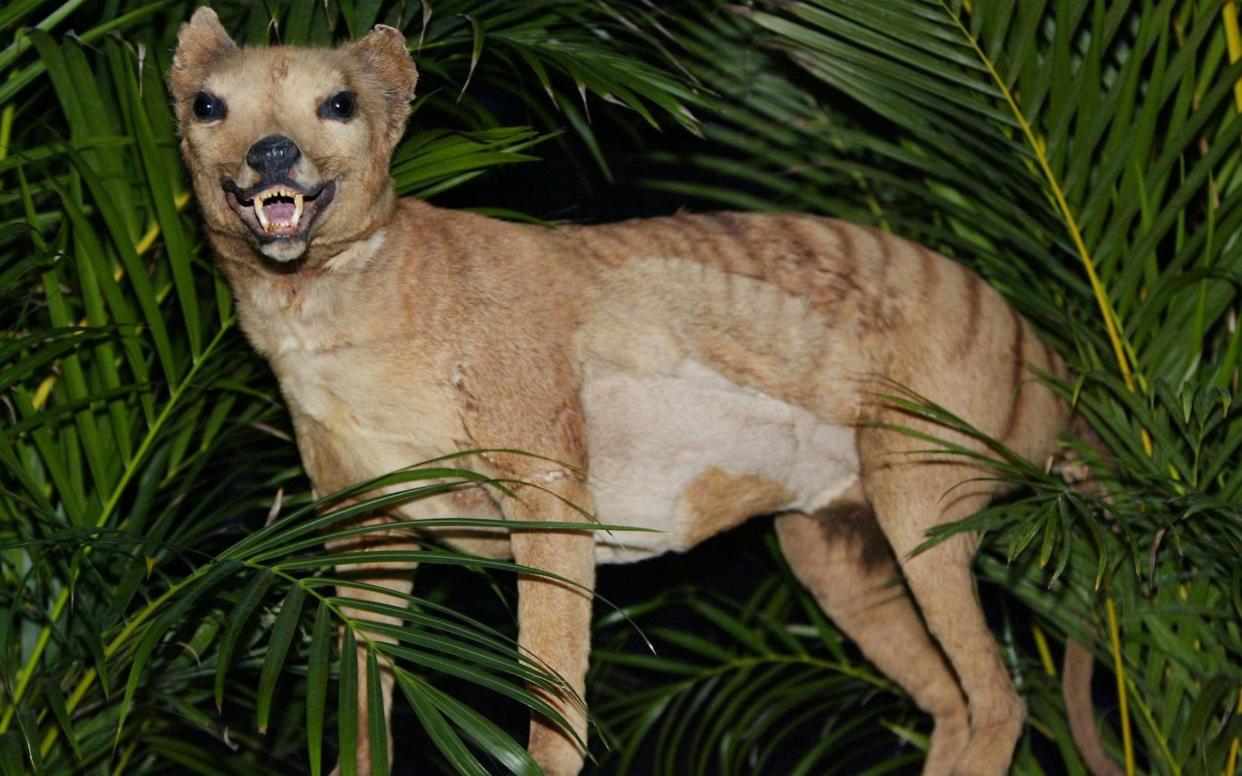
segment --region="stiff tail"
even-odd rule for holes
[[[1125,776],[1122,767],[1109,756],[1102,745],[1092,697],[1091,684],[1096,659],[1088,648],[1072,637],[1067,640],[1063,662],[1062,685],[1071,735],[1087,767],[1094,776]],[[1107,499],[1107,491],[1094,477],[1089,466],[1079,461],[1062,461],[1058,467],[1062,476],[1076,491],[1095,494]],[[1082,439],[1105,461],[1111,461],[1111,455],[1098,436],[1080,416],[1074,416],[1070,430]]]
[[[1062,689],[1066,704],[1068,722],[1073,740],[1087,767],[1094,776],[1124,776],[1124,770],[1105,751],[1100,739],[1100,732],[1095,716],[1091,688],[1091,681],[1094,669],[1095,657],[1087,648],[1071,637],[1067,641],[1063,664],[1063,674]]]

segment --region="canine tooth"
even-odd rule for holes
[[[294,211],[290,222],[292,226],[298,226],[303,210],[303,199],[302,195],[295,193],[293,194],[294,204]]]
[[[264,198],[261,196],[257,196],[254,201],[254,210],[257,218],[261,226],[264,230],[270,231],[270,226],[264,210]]]

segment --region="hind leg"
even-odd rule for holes
[[[993,483],[968,481],[981,476],[980,470],[954,462],[919,460],[891,453],[910,447],[909,438],[875,430],[860,437],[866,495],[879,524],[900,562],[907,584],[919,606],[925,622],[951,664],[966,695],[970,717],[970,739],[951,770],[954,776],[995,776],[1006,773],[1025,718],[1025,709],[1015,690],[978,601],[971,565],[977,541],[975,536],[962,533],[918,555],[911,555],[935,525],[962,519],[983,508],[993,495]]]
[[[899,581],[899,570],[885,539],[868,510],[860,507],[814,516],[794,512],[777,518],[775,524],[782,551],[798,579],[813,595],[820,606],[878,668],[907,691],[918,706],[933,717],[935,725],[924,770],[925,776],[946,776],[968,740],[969,728],[966,706],[956,682]]]

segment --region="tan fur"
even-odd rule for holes
[[[682,538],[686,546],[693,546],[716,534],[734,527],[755,515],[774,513],[781,510],[794,496],[783,484],[752,475],[732,475],[715,468],[709,468],[686,487],[682,495],[685,508],[691,517],[688,528],[692,531]]]
[[[921,452],[927,444],[867,423],[876,420],[912,426],[978,450],[978,443],[902,414],[877,398],[893,380],[945,406],[1026,456],[1042,461],[1069,417],[1067,408],[1033,377],[1032,369],[1063,370],[1056,358],[996,293],[971,272],[919,246],[880,231],[805,215],[712,214],[549,229],[501,222],[394,197],[387,169],[417,76],[396,31],[381,27],[357,43],[335,50],[237,49],[205,8],[182,28],[171,79],[184,153],[219,263],[233,287],[243,329],[274,369],[289,405],[305,467],[321,493],[460,449],[521,448],[590,472],[585,480],[542,459],[502,454],[481,455],[475,463],[485,472],[532,481],[611,522],[661,529],[662,533],[459,532],[441,537],[466,549],[546,569],[582,587],[520,578],[520,642],[582,693],[589,649],[590,596],[596,562],[634,560],[688,547],[755,514],[777,512],[780,541],[795,573],[862,650],[936,719],[925,774],[1000,774],[1007,768],[1024,713],[974,596],[969,535],[911,558],[930,527],[971,514],[1003,488],[961,458]],[[245,161],[252,143],[274,133],[293,139],[303,155],[289,176],[302,186],[335,182],[335,198],[302,241],[262,246],[225,199],[223,180],[253,187],[260,177]],[[554,495],[528,487],[515,499],[494,500],[479,490],[412,504],[393,513],[411,517],[477,515],[518,521],[583,519]],[[548,774],[576,774],[583,755],[566,734],[535,718],[529,748]],[[359,113],[346,123],[317,117],[316,106],[341,88],[357,92]],[[202,88],[229,101],[226,120],[200,123],[189,108]],[[408,589],[410,569],[380,565],[365,572],[395,589]],[[583,740],[586,710],[553,697]]]

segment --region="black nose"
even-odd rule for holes
[[[272,135],[255,142],[250,148],[247,154],[247,163],[264,178],[284,176],[300,156],[300,151],[296,143],[290,138],[279,135]]]

